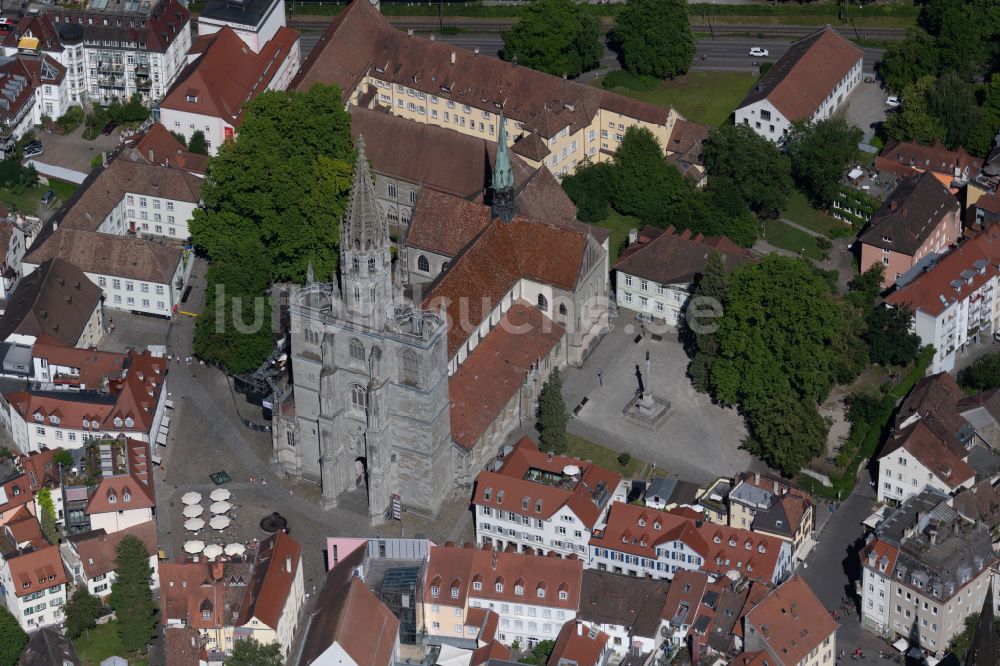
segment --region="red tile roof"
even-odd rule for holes
[[[828,26],[792,44],[782,56],[750,91],[737,108],[741,108],[766,98],[786,118],[791,122],[810,119],[856,64],[865,55],[861,49],[841,36],[832,27]]]
[[[701,234],[693,235],[689,229],[678,234],[671,225],[648,242],[638,242],[627,247],[613,268],[618,271],[663,284],[689,284],[700,274],[712,252],[718,252],[728,269],[757,260],[757,255],[724,237],[705,237]]]
[[[54,461],[55,452],[60,449],[45,449],[43,450],[20,456],[18,460],[18,465],[23,471],[29,483],[30,490],[33,495],[46,486],[53,487],[59,484],[59,474],[58,467]]]
[[[553,322],[536,308],[523,301],[517,301],[508,311],[497,327],[479,343],[449,380],[451,434],[454,442],[467,449],[471,449],[511,400],[520,390],[534,367],[551,352],[564,336],[564,329]]]
[[[0,484],[0,515],[24,505],[33,502],[34,496],[31,490],[31,484],[26,475],[20,475]]]
[[[530,600],[532,604],[576,611],[579,607],[583,565],[580,560],[466,548],[431,546],[425,571],[425,586],[423,596],[425,602],[453,606],[464,606],[467,598],[473,596],[493,601],[518,603]],[[523,589],[520,595],[515,592],[518,585]],[[560,599],[559,592],[565,592],[566,599]],[[544,597],[537,596],[540,588]],[[482,589],[475,590],[477,583]],[[497,591],[497,585],[501,586],[501,591]]]
[[[824,606],[817,598],[801,576],[796,574],[777,588],[767,597],[747,613],[746,620],[748,634],[751,627],[757,636],[766,643],[771,652],[779,658],[782,664],[797,664],[807,657],[811,651],[836,632],[838,626]]]
[[[154,123],[146,133],[140,136],[134,145],[137,154],[151,163],[168,167],[179,168],[198,175],[204,175],[207,171],[207,157],[190,152],[186,148],[166,127],[159,123]]]
[[[187,626],[199,629],[229,626],[235,626],[239,607],[251,574],[252,564],[245,562],[185,562],[163,562],[159,564],[161,616],[165,623],[183,621]]]
[[[254,567],[252,579],[249,583],[237,623],[243,626],[255,618],[277,631],[279,621],[291,594],[292,588],[301,560],[302,546],[285,532],[276,532],[274,535],[261,543]]]
[[[904,177],[923,171],[928,171],[955,178],[957,169],[959,177],[964,174],[966,178],[973,178],[983,166],[983,160],[967,153],[964,148],[960,147],[953,151],[947,149],[939,139],[929,146],[914,141],[900,142],[891,140],[876,158],[875,165],[879,171],[888,171]]]
[[[942,224],[946,217],[959,209],[958,200],[930,173],[922,173],[900,182],[872,217],[868,227],[859,237],[860,241],[873,247],[882,248],[912,256]]]
[[[694,624],[696,614],[709,582],[708,574],[699,571],[679,570],[674,575],[669,586],[662,613],[662,619],[676,624],[676,628],[683,624],[690,625]]]
[[[508,661],[512,661],[512,654],[510,649],[496,640],[491,640],[490,642],[474,650],[470,658],[469,666],[482,666],[491,660]]]
[[[181,249],[139,238],[100,233],[84,229],[62,226],[31,249],[23,262],[38,265],[55,257],[59,257],[87,272],[169,285],[182,261],[183,253]]]
[[[897,547],[880,540],[874,538],[863,550],[860,554],[861,562],[863,566],[868,566],[868,560],[870,553],[875,552],[875,557],[874,569],[888,577],[892,575],[896,561],[899,555],[899,551]]]
[[[886,303],[895,306],[906,304],[913,312],[923,312],[936,317],[957,301],[965,300],[986,283],[1000,274],[1000,224],[994,223],[968,239],[957,248],[947,253],[932,266],[905,286],[898,289],[886,298]]]
[[[596,666],[601,662],[601,658],[609,639],[608,634],[578,620],[570,620],[564,624],[558,635],[552,652],[547,663],[548,666]]]
[[[12,542],[18,547],[40,548],[50,544],[44,536],[38,519],[28,510],[27,506],[22,506],[17,509],[8,522],[4,525],[4,529],[9,532]]]
[[[126,354],[64,346],[45,336],[41,336],[32,347],[32,358],[37,359],[44,359],[50,367],[57,366],[77,369],[77,375],[51,377],[52,381],[61,386],[71,386],[83,389],[100,389],[104,382],[120,375],[124,369]]]
[[[190,22],[189,10],[177,0],[160,0],[150,3],[150,11],[146,17],[138,17],[134,23],[115,25],[110,21],[106,25],[100,20],[104,13],[82,11],[58,7],[45,12],[46,19],[57,28],[62,23],[73,23],[79,25],[82,29],[84,40],[89,43],[99,43],[103,41],[142,43],[146,44],[145,51],[165,53],[169,46],[183,31],[184,26]],[[112,11],[125,11],[124,3],[119,0],[112,0],[105,6]]]
[[[234,127],[242,122],[243,106],[264,91],[299,40],[299,32],[283,25],[257,54],[227,25],[214,34],[212,42],[197,59],[181,72],[173,86],[160,104],[161,108],[220,118]]]
[[[957,454],[949,443],[943,440],[939,432],[931,427],[925,418],[893,434],[892,438],[885,444],[879,460],[886,458],[902,448],[908,452],[950,489],[954,489],[975,477],[975,470]]]
[[[405,243],[410,247],[426,250],[447,256],[455,256],[491,222],[490,208],[478,202],[463,199],[433,190],[427,189],[422,192],[414,209],[410,226]]]
[[[7,556],[6,561],[9,567],[14,589],[12,590],[17,597],[24,597],[60,585],[66,584],[68,580],[59,551],[59,546],[51,545],[36,550],[13,556]]]
[[[148,521],[108,534],[104,529],[94,530],[67,537],[79,556],[80,562],[87,579],[93,580],[97,576],[103,575],[114,571],[118,544],[127,536],[138,538],[146,547],[147,555],[157,555],[157,537],[155,521]]]
[[[327,573],[326,581],[317,602],[317,609],[309,623],[298,663],[304,665],[314,663],[335,641],[348,654],[355,663],[367,666],[392,666],[395,646],[398,636],[400,622],[367,586],[359,578],[351,576],[349,570],[346,579],[336,573],[338,566]]]
[[[125,438],[127,473],[115,476],[103,477],[88,500],[85,511],[87,515],[130,510],[153,508],[155,504],[155,496],[153,484],[152,463],[149,457],[149,443]]]
[[[548,520],[564,507],[568,507],[586,527],[593,528],[622,480],[621,475],[594,464],[572,457],[546,454],[540,451],[528,437],[523,437],[515,446],[498,472],[482,471],[477,478],[472,504],[486,506],[536,518]],[[528,480],[532,469],[563,476],[565,487]],[[571,465],[578,468],[579,473],[576,477],[565,475],[564,470]],[[606,491],[602,498],[598,493]],[[526,498],[527,508],[523,505]]]

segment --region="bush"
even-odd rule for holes
[[[631,457],[630,453],[626,452],[622,452],[617,458],[618,462],[623,469],[627,467],[631,461]]]
[[[85,116],[83,108],[79,106],[72,106],[61,116],[55,122],[59,132],[64,135],[72,132],[83,123]]]
[[[91,160],[90,165],[92,169],[99,167],[103,164],[104,157],[102,153],[97,155],[93,156]]]
[[[607,75],[601,82],[602,87],[609,90],[615,88],[620,87],[635,91],[644,92],[653,91],[660,81],[654,77],[634,74],[625,70],[614,70]]]

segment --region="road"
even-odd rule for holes
[[[696,56],[692,66],[692,71],[750,71],[753,62],[775,62],[787,49],[790,43],[786,40],[774,39],[757,39],[742,37],[717,38],[719,39],[703,38],[698,40]],[[456,35],[436,37],[442,41],[469,50],[479,47],[483,54],[498,55],[502,47],[502,39],[498,33],[461,33]],[[864,71],[872,72],[875,64],[884,55],[884,49],[865,47]],[[318,31],[302,32],[301,43],[303,58],[312,50],[322,33]],[[602,68],[617,66],[617,60],[613,52],[606,48],[601,63]],[[753,58],[748,55],[751,46],[759,46],[769,50],[768,58]]]

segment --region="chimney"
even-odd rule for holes
[[[494,550],[492,554],[492,569],[495,571],[497,567],[497,552]]]
[[[413,37],[414,33],[414,30],[411,28],[407,30],[407,33],[409,37]]]
[[[436,37],[433,33],[429,36],[429,40],[433,43],[436,39]]]
[[[582,622],[577,621],[577,635],[579,636],[583,636],[583,626]]]
[[[216,561],[211,564],[211,574],[214,580],[220,580],[223,576],[223,564],[221,560],[220,561]]]
[[[638,242],[638,230],[635,228],[630,228],[628,232],[628,245],[631,246]]]
[[[758,486],[760,485],[760,474],[759,472],[754,474],[754,484]]]
[[[154,162],[154,152],[152,148],[151,147],[148,151],[148,158],[151,163]]]
[[[776,479],[773,483],[773,492],[775,495],[779,495],[780,491],[780,485],[779,483]]]
[[[285,562],[285,564],[286,572],[290,574],[292,573],[292,559],[290,555],[286,555]]]
[[[477,46],[475,46],[474,49],[474,55],[478,55],[480,52],[480,48]]]
[[[455,65],[456,61],[456,52],[452,51],[450,55],[450,61],[452,65]]]
[[[107,167],[107,153],[103,150],[101,155],[102,159],[102,167]]]

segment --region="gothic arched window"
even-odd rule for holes
[[[418,266],[418,270],[425,272],[429,272],[430,269],[429,262],[425,255],[419,255],[417,262]]]
[[[560,303],[558,307],[558,313],[563,316],[567,316],[567,309],[565,303]]]
[[[368,269],[369,273],[374,273],[376,269],[376,259],[373,257],[369,257],[368,262]]]
[[[356,304],[360,304],[360,291],[359,287],[355,286],[354,289],[354,299]]]
[[[366,396],[364,387],[354,383],[350,388],[351,396],[351,407],[356,410],[364,411],[366,404]]]
[[[359,260],[356,256],[352,258],[352,268],[354,272],[358,272],[360,268]]]
[[[361,362],[362,364],[365,360],[365,352],[364,345],[357,339],[352,339],[350,342],[350,357],[352,361]]]
[[[548,311],[548,303],[546,298],[543,294],[539,294],[537,300],[537,306],[541,311],[546,312]]]
[[[409,384],[416,385],[419,379],[419,360],[416,354],[410,350],[403,350],[401,357],[402,382]]]

